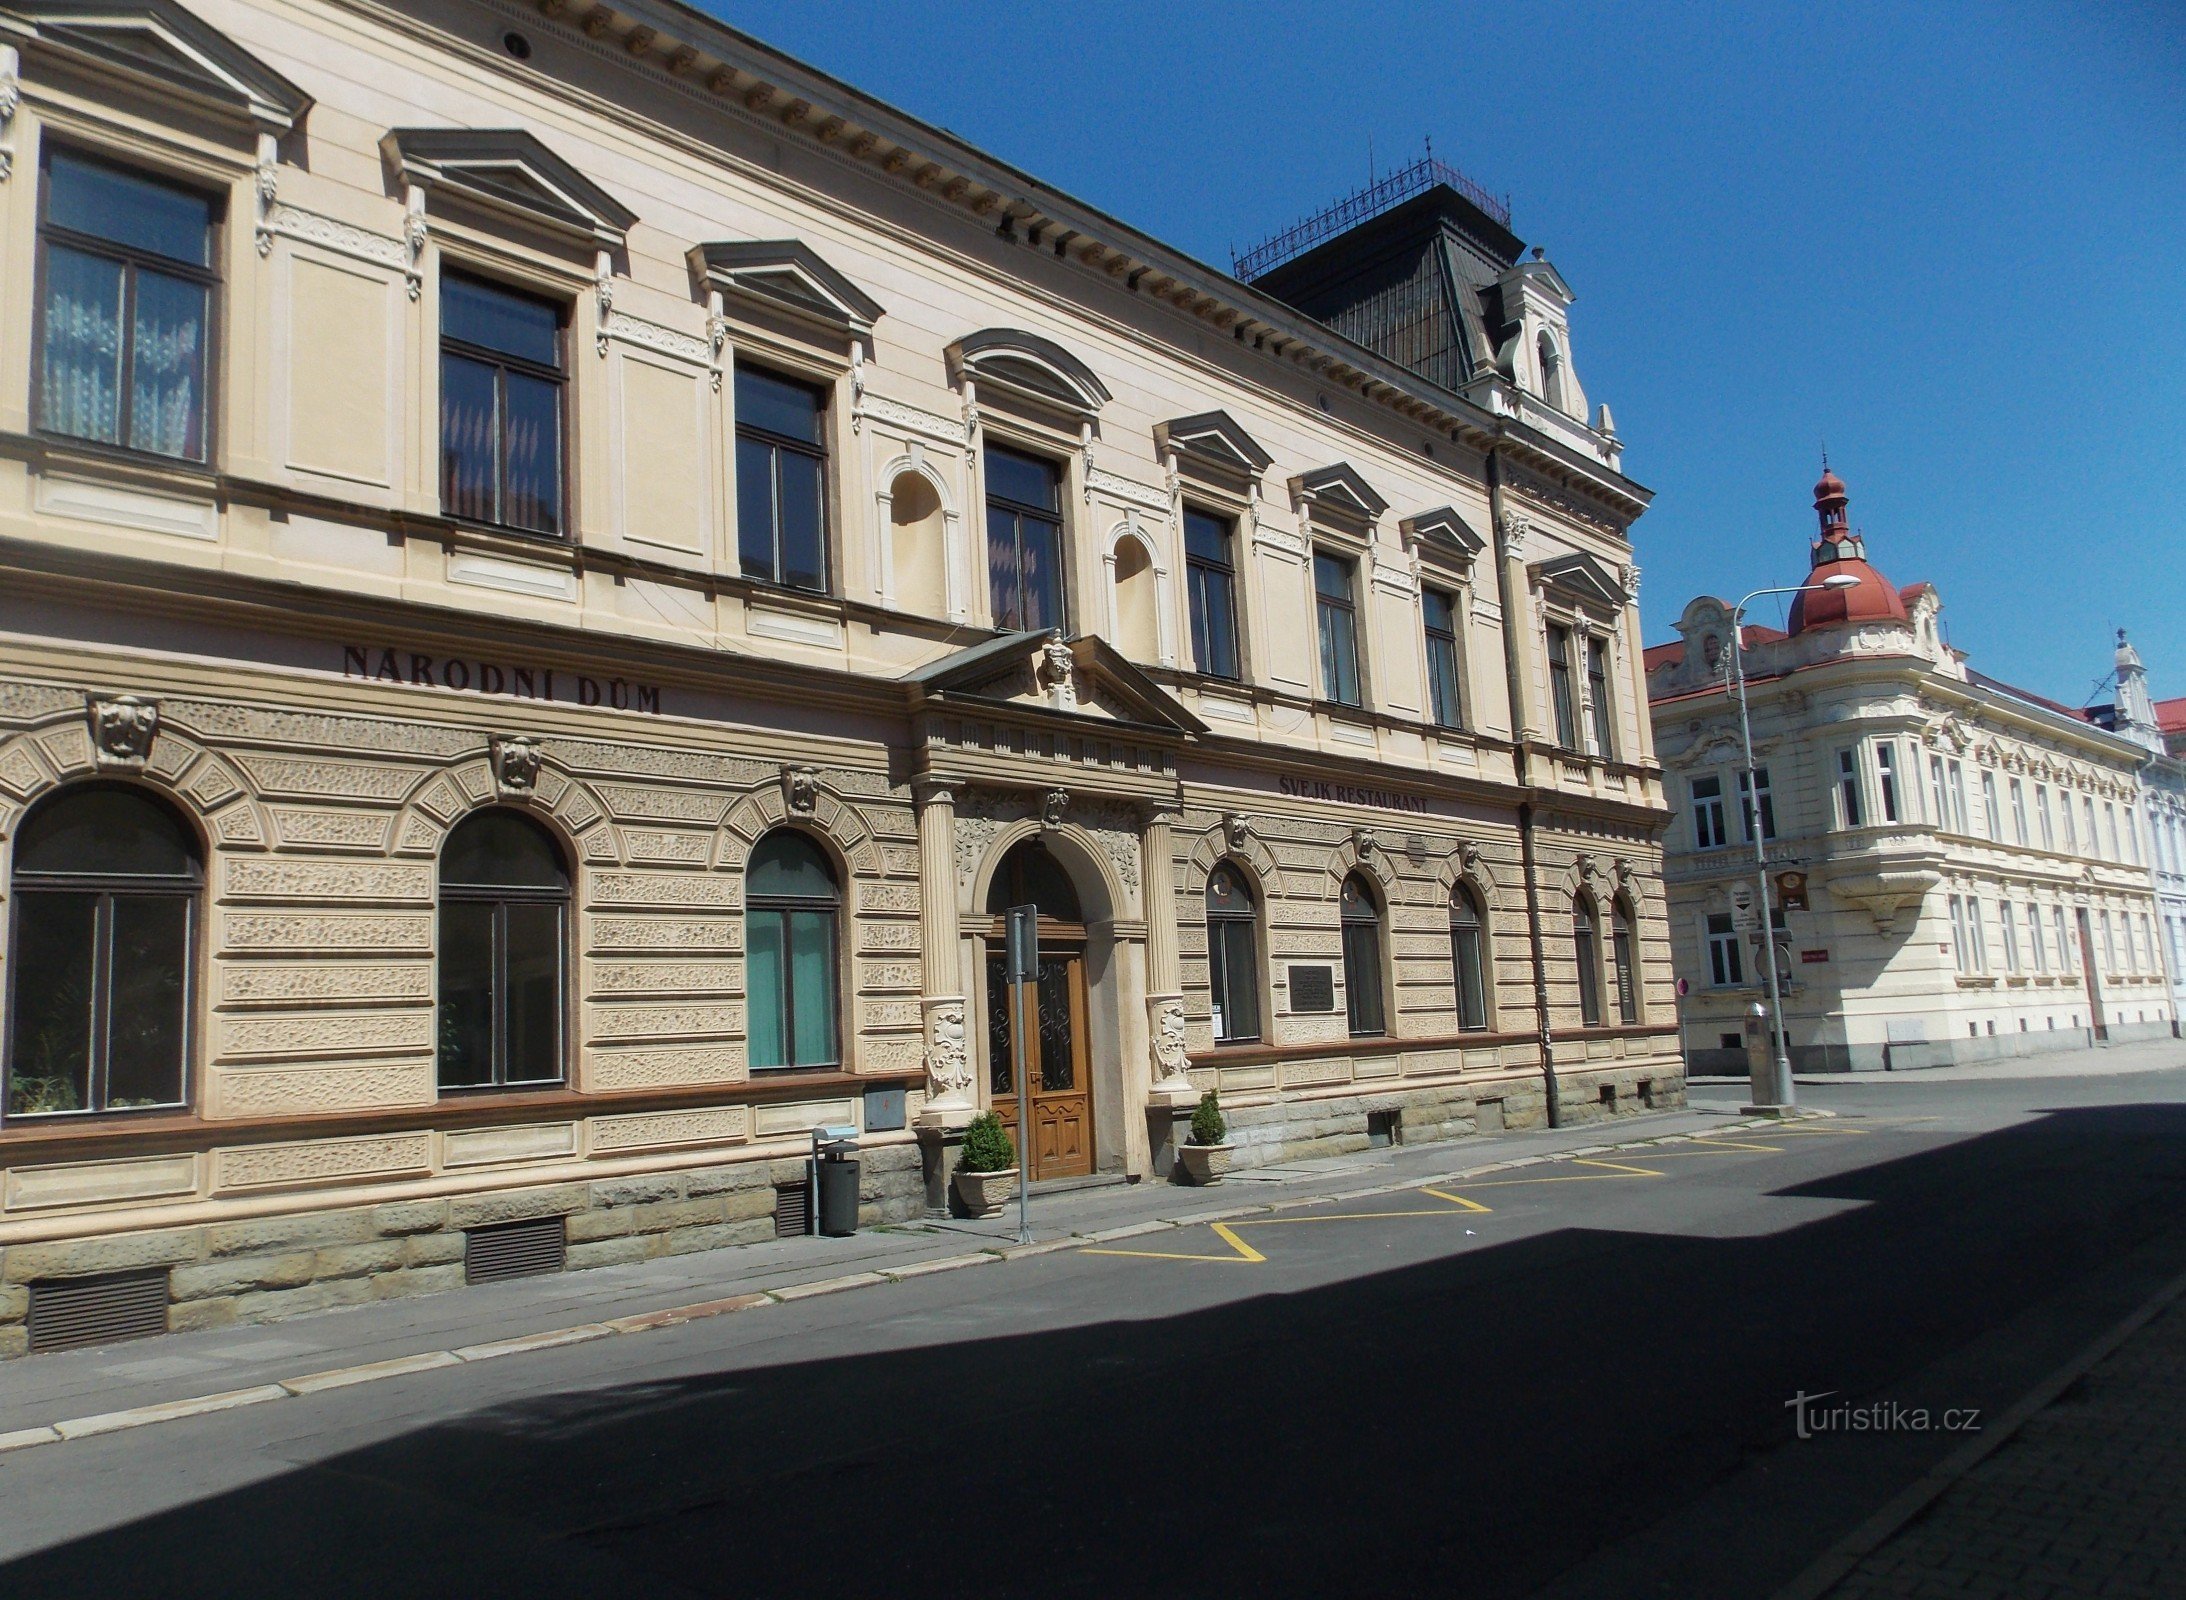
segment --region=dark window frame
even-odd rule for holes
[[[440,359],[435,373],[441,389],[440,451],[436,482],[442,513],[452,521],[533,539],[574,543],[569,390],[572,376],[570,354],[573,308],[570,300],[457,265],[442,265],[441,283],[453,278],[549,308],[555,313],[556,362],[551,366],[449,335],[442,305],[436,348]],[[495,369],[495,518],[479,518],[451,510],[446,473],[446,359],[450,354]],[[508,498],[507,375],[513,372],[554,386],[556,395],[555,488],[555,528],[543,529],[503,520]]]
[[[1258,1043],[1263,1038],[1258,927],[1260,901],[1245,873],[1227,862],[1218,864],[1210,874],[1207,893],[1204,898],[1208,940],[1210,1001],[1216,1021],[1214,1041],[1217,1046]],[[1241,1030],[1234,1026],[1239,1017],[1238,997],[1232,992],[1232,943],[1241,939],[1245,945],[1244,969],[1252,975],[1244,1001],[1250,1030]],[[1226,873],[1236,886],[1244,908],[1214,904],[1214,879]]]
[[[436,1043],[435,1088],[438,1094],[463,1095],[520,1092],[569,1082],[571,1049],[571,948],[575,882],[570,851],[541,823],[513,807],[489,807],[469,813],[455,824],[441,842],[441,861],[445,859],[448,842],[464,824],[501,809],[532,823],[552,846],[565,881],[558,888],[448,884],[438,876],[442,867],[436,862],[435,919],[435,1016],[444,1002],[441,980],[445,953],[444,910],[450,902],[494,907],[491,937],[491,1080],[480,1084],[445,1083]],[[555,934],[555,1076],[515,1079],[508,1078],[509,990],[509,907],[517,905],[552,905],[557,911]]]
[[[1430,692],[1429,707],[1433,721],[1439,728],[1465,730],[1464,679],[1460,642],[1462,623],[1461,593],[1430,585],[1422,589],[1422,621]],[[1446,607],[1450,619],[1448,627],[1436,627],[1426,600],[1431,595]]]
[[[44,141],[40,152],[36,212],[29,414],[35,435],[81,449],[210,473],[218,460],[219,352],[224,335],[224,282],[218,269],[226,247],[227,196],[224,191],[63,139]],[[119,324],[125,352],[118,381],[117,440],[110,442],[43,426],[36,420],[43,415],[49,244],[117,261],[125,273]],[[134,400],[136,280],[144,268],[198,284],[207,290],[199,424],[201,454],[193,457],[148,450],[128,443]],[[83,233],[49,221],[53,160],[56,154],[202,199],[207,204],[206,251],[209,265],[190,263],[97,235]]]
[[[749,581],[798,593],[826,595],[833,593],[833,580],[830,453],[828,439],[831,394],[827,386],[764,366],[738,360],[730,376],[732,399],[736,380],[746,372],[810,393],[815,400],[817,442],[782,434],[747,421],[742,406],[736,406],[735,439],[739,445],[747,439],[771,450],[773,526],[771,531],[772,575],[753,574],[744,556],[741,499],[738,508],[738,570]],[[819,581],[815,587],[793,582],[785,577],[781,515],[781,478],[777,455],[784,451],[818,462],[820,490],[818,501]]]
[[[1574,684],[1572,678],[1571,648],[1575,630],[1566,624],[1550,623],[1545,628],[1545,643],[1557,744],[1562,749],[1575,753],[1580,751]]]
[[[1589,718],[1596,745],[1595,755],[1604,762],[1617,760],[1617,749],[1614,734],[1614,706],[1610,684],[1609,645],[1607,639],[1599,634],[1588,632],[1582,635],[1583,666],[1586,676]]]
[[[1611,907],[1611,964],[1619,1021],[1624,1026],[1636,1026],[1641,1020],[1641,998],[1637,943],[1637,920],[1634,908],[1621,896]]]
[[[1315,604],[1316,634],[1321,679],[1320,690],[1324,703],[1351,709],[1364,709],[1365,678],[1358,626],[1358,558],[1348,552],[1318,547],[1312,549],[1310,566]],[[1342,691],[1345,685],[1336,681],[1347,675],[1332,657],[1332,619],[1340,622],[1345,636],[1349,698]],[[1343,575],[1343,595],[1326,594],[1320,582],[1321,562],[1331,562]]]
[[[1184,509],[1188,611],[1194,667],[1204,676],[1231,682],[1243,680],[1243,650],[1238,621],[1235,543],[1237,532],[1235,520],[1187,503]],[[1207,588],[1209,581],[1220,581],[1230,654],[1227,666],[1207,660],[1213,633]],[[1193,518],[1203,519],[1218,528],[1223,556],[1219,559],[1198,553],[1191,548],[1190,529]]]
[[[751,923],[755,913],[782,919],[782,987],[779,999],[779,1023],[784,1055],[795,1058],[795,1020],[798,994],[788,920],[792,914],[825,914],[827,965],[823,980],[831,1020],[832,1060],[813,1062],[792,1060],[771,1064],[746,1063],[754,1077],[771,1074],[839,1070],[846,1066],[844,1020],[841,989],[843,966],[842,942],[844,897],[841,871],[827,847],[803,828],[770,828],[753,844],[752,857],[777,833],[790,832],[811,841],[827,865],[832,891],[830,897],[747,893],[744,912],[744,949],[747,1008],[757,1004],[756,987],[750,979]],[[751,1032],[747,1015],[747,1048]]]
[[[1455,1007],[1459,1031],[1488,1031],[1493,1014],[1489,935],[1486,914],[1478,898],[1462,883],[1452,890],[1450,917]],[[1468,988],[1468,972],[1472,981]]]
[[[1572,935],[1581,1022],[1582,1027],[1597,1028],[1603,1025],[1603,982],[1600,919],[1597,909],[1584,896],[1574,898]]]
[[[199,950],[206,879],[203,842],[162,795],[149,798],[176,816],[177,826],[189,843],[191,872],[185,876],[114,873],[51,873],[11,869],[9,880],[9,961],[6,987],[4,1096],[0,1096],[0,1123],[16,1121],[47,1123],[66,1119],[124,1117],[188,1110],[193,1102],[198,1039]],[[70,1111],[16,1112],[8,1108],[13,1101],[18,1048],[17,1023],[22,1014],[14,992],[23,967],[22,917],[25,899],[42,894],[78,894],[93,898],[92,967],[89,1021],[92,1037],[86,1065],[87,1104]],[[114,902],[117,898],[179,900],[186,910],[181,955],[181,1036],[175,1099],[142,1106],[110,1106],[114,964],[113,949]],[[136,789],[136,785],[96,780],[63,786],[26,811],[24,819],[95,789]]]
[[[1067,632],[1071,588],[1068,571],[1066,522],[1061,508],[1066,502],[1067,468],[1055,459],[1005,443],[990,441],[983,446],[982,465],[996,451],[1036,465],[1049,474],[1056,501],[1053,507],[1037,506],[996,492],[991,473],[981,472],[986,522],[984,548],[987,552],[988,598],[994,628],[1004,631],[1029,631],[1024,612],[1025,576],[1025,523],[1030,520],[1052,530],[1054,615],[1038,626]],[[993,587],[994,532],[993,521],[997,509],[1010,515],[1016,601],[1016,614],[1006,617],[997,605]]]
[[[1344,879],[1344,886],[1359,885],[1358,901],[1366,910],[1354,911],[1339,891],[1339,928],[1344,975],[1347,1029],[1351,1038],[1388,1037],[1387,972],[1385,942],[1382,936],[1384,902],[1364,874],[1353,872]],[[1371,982],[1359,983],[1361,967],[1369,970]]]

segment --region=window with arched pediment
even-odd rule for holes
[[[11,1119],[176,1107],[187,1103],[193,1046],[194,957],[204,870],[197,840],[166,802],[133,785],[95,782],[65,787],[30,809],[15,838],[10,877],[13,918],[8,1002],[6,1115]]]
[[[752,1070],[827,1068],[842,1062],[838,1010],[838,946],[842,892],[835,868],[823,847],[809,835],[786,827],[766,834],[754,847],[746,871],[747,1062]]]
[[[1339,897],[1341,941],[1349,1032],[1354,1037],[1381,1036],[1387,1032],[1381,902],[1372,885],[1363,874],[1355,872],[1344,878]]]
[[[1453,889],[1450,906],[1450,923],[1457,1018],[1460,1031],[1477,1031],[1489,1028],[1489,961],[1486,924],[1478,898],[1469,887],[1461,883]]]
[[[1249,884],[1235,866],[1222,862],[1210,874],[1206,891],[1206,918],[1208,942],[1210,995],[1214,1041],[1219,1045],[1258,1042],[1262,1036],[1260,1004],[1260,964],[1258,954],[1257,903]]]

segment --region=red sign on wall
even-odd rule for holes
[[[1829,959],[1829,952],[1825,949],[1809,949],[1800,951],[1800,957],[1803,964],[1813,964],[1826,963]]]

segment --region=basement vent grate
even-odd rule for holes
[[[566,1265],[566,1219],[558,1216],[471,1229],[466,1234],[465,1275],[468,1285],[562,1272]]]
[[[99,1276],[40,1281],[29,1284],[28,1349],[33,1352],[55,1351],[159,1335],[166,1333],[170,1275],[165,1267]]]
[[[810,1233],[810,1198],[807,1184],[800,1182],[776,1186],[774,1219],[776,1238],[801,1237]]]

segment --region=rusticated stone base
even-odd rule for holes
[[[775,1186],[804,1180],[807,1164],[801,1157],[737,1162],[673,1172],[337,1209],[156,1231],[14,1245],[0,1250],[0,1358],[25,1353],[30,1283],[149,1267],[169,1268],[169,1331],[268,1321],[340,1307],[464,1287],[465,1229],[556,1215],[567,1217],[568,1268],[577,1270],[773,1239]],[[922,1217],[926,1208],[918,1148],[901,1144],[866,1149],[860,1156],[860,1225],[872,1226]]]
[[[1389,1136],[1403,1144],[1421,1144],[1549,1125],[1542,1079],[1528,1076],[1412,1089],[1391,1089],[1243,1106],[1225,1105],[1236,1168],[1346,1155],[1377,1144],[1376,1125],[1393,1113]],[[1646,1064],[1596,1070],[1567,1070],[1559,1074],[1559,1123],[1571,1127],[1685,1104],[1685,1079],[1675,1065]]]

